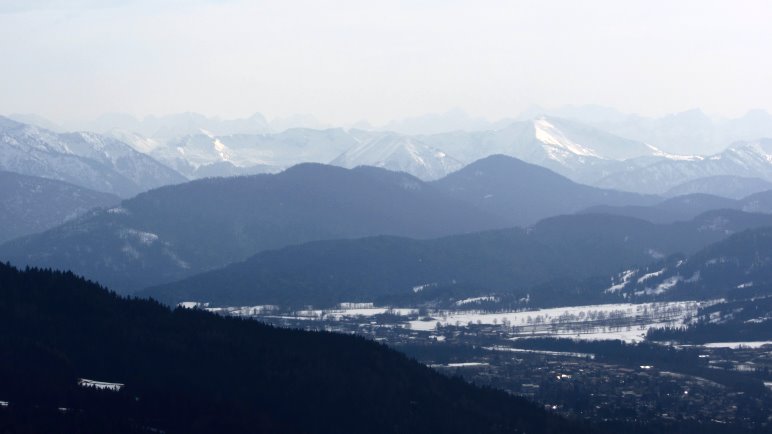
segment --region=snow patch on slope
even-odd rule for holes
[[[607,293],[614,293],[621,290],[625,288],[625,287],[630,281],[631,277],[639,271],[636,269],[630,269],[632,270],[627,270],[620,274],[621,282],[614,284],[612,279],[612,285],[603,292]]]
[[[573,141],[564,135],[561,131],[543,117],[533,121],[536,139],[543,143],[547,152],[553,157],[563,155],[567,152],[574,155],[604,158],[595,151]]]

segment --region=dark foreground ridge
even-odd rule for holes
[[[378,343],[347,335],[279,329],[253,321],[224,318],[199,310],[169,309],[153,301],[122,298],[73,274],[35,269],[22,271],[0,263],[0,432],[155,432],[178,433],[213,432],[348,433],[430,433],[558,433],[589,432],[586,428],[551,414],[526,401],[496,390],[480,388],[442,375]],[[80,378],[124,384],[118,392],[77,385]]]

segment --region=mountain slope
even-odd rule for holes
[[[432,180],[440,178],[462,167],[462,163],[440,151],[429,146],[414,138],[391,133],[386,133],[372,138],[349,149],[333,160],[330,164],[348,168],[353,168],[359,166],[371,166],[409,173],[423,180]]]
[[[772,224],[772,216],[749,214],[733,211],[709,212],[691,221],[667,225],[657,225],[633,218],[601,215],[561,216],[545,220],[528,229],[511,229],[453,236],[430,240],[418,240],[390,237],[315,242],[257,254],[245,261],[177,282],[149,289],[140,293],[171,304],[187,301],[209,302],[215,305],[244,305],[275,304],[294,307],[310,305],[329,306],[342,302],[385,302],[414,303],[450,294],[462,298],[494,293],[530,298],[530,306],[572,302],[573,293],[554,294],[535,290],[537,286],[561,279],[580,280],[651,262],[677,252],[690,253],[740,230]]]
[[[639,218],[656,223],[668,223],[681,220],[689,220],[707,211],[724,209],[729,210],[739,210],[752,213],[772,214],[772,189],[750,195],[738,200],[705,194],[690,194],[666,199],[657,204],[645,206],[636,205],[618,206],[610,206],[604,205],[591,207],[582,211],[584,213],[601,213]]]
[[[755,193],[772,190],[772,182],[757,178],[729,175],[717,175],[703,178],[699,178],[674,186],[664,193],[665,196],[670,197],[699,193],[708,194],[734,199],[740,199]]]
[[[349,170],[331,166],[304,163],[275,175],[258,175],[249,177],[210,179],[157,189],[123,202],[119,208],[95,212],[44,233],[16,240],[0,247],[0,258],[19,264],[27,264],[72,270],[124,292],[150,285],[174,280],[243,259],[259,251],[315,240],[358,237],[387,234],[422,238],[469,232],[506,226],[506,222],[458,201],[444,197],[434,188],[409,175],[372,168]]]
[[[662,298],[697,299],[742,299],[754,297],[769,297],[772,293],[772,226],[763,226],[741,231],[683,258],[678,257],[638,269],[632,270],[623,283],[618,276],[612,279],[612,283],[618,284],[615,291],[626,294],[628,298],[655,296]]]
[[[646,206],[631,205],[625,206],[593,206],[581,212],[595,214],[599,213],[635,217],[655,223],[671,223],[677,221],[690,220],[701,214],[711,210],[728,209],[738,210],[743,208],[743,202],[707,194],[691,194],[667,199],[657,204]]]
[[[119,203],[120,199],[116,196],[86,189],[64,182],[0,171],[0,242],[49,229],[74,218],[93,208],[108,207]]]
[[[650,164],[639,166],[630,166],[623,170],[609,175],[593,184],[602,187],[613,188],[644,193],[658,194],[663,193],[685,182],[715,176],[732,176],[753,177],[772,182],[772,139],[761,139],[753,142],[742,142],[734,144],[722,152],[708,157],[698,157],[687,159],[680,159],[660,160]]]
[[[596,205],[646,205],[656,203],[659,199],[655,197],[601,189],[578,184],[545,168],[502,155],[494,155],[475,162],[456,172],[432,184],[450,197],[467,202],[481,209],[505,219],[512,225],[528,225],[547,217],[562,214],[569,214]]]
[[[60,180],[94,190],[110,193],[125,197],[156,187],[186,181],[183,176],[146,155],[136,151],[128,145],[113,138],[85,132],[60,134],[0,117],[0,169],[28,175]]]
[[[336,334],[278,329],[255,322],[224,318],[200,311],[179,309],[172,312],[150,301],[122,299],[71,274],[37,270],[19,271],[0,263],[0,392],[6,405],[0,408],[0,427],[9,432],[165,432],[170,433],[249,432],[323,433],[348,432],[395,433],[403,432],[490,433],[519,432],[552,433],[585,431],[525,401],[491,389],[480,389],[457,379],[447,378],[393,350],[361,338]],[[103,390],[77,386],[81,378],[122,384],[119,391]]]

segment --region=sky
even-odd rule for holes
[[[325,123],[344,125],[365,119],[374,124],[457,108],[491,120],[512,117],[531,106],[556,107],[568,104],[598,104],[651,117],[698,107],[711,114],[734,117],[756,107],[772,111],[772,25],[772,2],[764,0],[701,1],[535,0],[486,1],[426,0],[351,1],[143,0],[0,0],[0,113],[35,113],[56,121],[87,120],[109,112],[127,113],[140,117],[190,111],[226,118],[246,117],[257,111],[271,118],[310,113]]]

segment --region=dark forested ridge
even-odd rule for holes
[[[416,432],[466,433],[545,432],[586,432],[582,429],[527,402],[498,391],[471,386],[458,379],[447,378],[397,352],[365,339],[337,334],[277,329],[252,321],[218,317],[202,311],[179,309],[172,311],[152,301],[124,299],[70,273],[33,269],[22,271],[0,263],[0,402],[0,432],[176,432],[393,433]],[[120,391],[96,390],[77,386],[78,377],[125,384]]]
[[[735,301],[768,297],[772,294],[772,227],[764,226],[738,232],[718,242],[711,244],[691,255],[684,258],[674,257],[640,270],[635,270],[630,283],[624,286],[620,291],[631,294],[650,288],[654,288],[666,282],[673,283],[663,295],[683,299],[723,299]],[[640,275],[653,271],[661,271],[656,275],[646,279],[642,282],[635,281]]]
[[[632,205],[650,205],[660,201],[657,196],[637,194],[593,187],[576,183],[546,168],[503,155],[494,155],[474,162],[458,171],[432,183],[436,187],[450,197],[469,203],[480,209],[504,219],[510,226],[520,226],[531,225],[544,218],[564,214],[569,214],[597,205],[617,206]]]
[[[690,221],[659,225],[628,217],[586,214],[549,218],[527,229],[509,229],[453,236],[430,240],[415,240],[392,237],[376,237],[354,240],[321,241],[258,254],[245,261],[180,281],[139,292],[170,304],[186,301],[199,301],[222,305],[272,304],[296,306],[308,305],[325,306],[348,301],[388,301],[404,303],[419,301],[427,294],[414,292],[411,288],[428,284],[439,287],[426,293],[436,293],[445,288],[461,298],[488,293],[513,293],[523,297],[530,293],[531,306],[557,301],[568,304],[587,302],[587,295],[578,294],[579,299],[570,299],[569,288],[577,287],[576,281],[598,276],[606,277],[626,267],[645,265],[660,257],[676,253],[688,254],[740,230],[772,224],[772,216],[726,210],[706,213]],[[563,279],[570,282],[553,291],[536,287]]]

